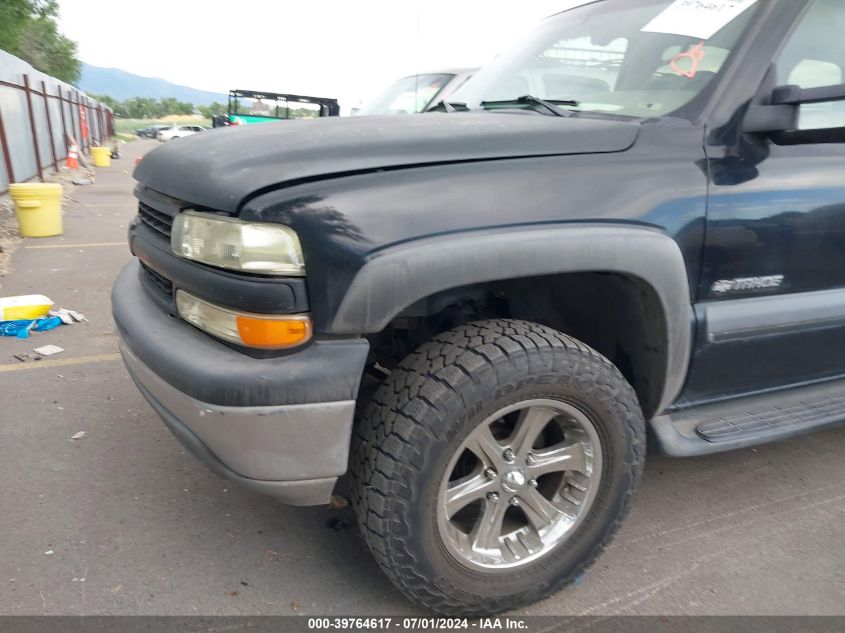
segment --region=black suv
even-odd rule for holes
[[[745,447],[837,424],[845,418],[845,7],[841,0],[602,0],[550,17],[518,48],[499,57],[430,115],[303,121],[224,129],[155,150],[136,169],[139,215],[129,231],[134,259],[117,280],[112,299],[126,365],[142,393],[176,436],[219,475],[292,504],[325,504],[347,470],[362,533],[385,572],[410,599],[442,613],[479,614],[514,608],[551,594],[585,569],[608,543],[631,505],[648,445],[674,456],[691,456]]]

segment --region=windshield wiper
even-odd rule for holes
[[[458,102],[449,102],[442,100],[430,110],[435,111],[443,111],[448,113],[457,112],[465,112],[470,110],[466,103]]]
[[[562,99],[546,100],[530,95],[525,95],[518,98],[509,100],[489,101],[483,101],[480,105],[485,108],[490,107],[504,107],[512,105],[533,105],[542,107],[548,112],[555,116],[566,117],[574,116],[574,113],[563,109],[557,106],[563,106],[578,107],[579,101],[572,99]]]

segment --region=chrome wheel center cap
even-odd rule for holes
[[[524,473],[518,470],[510,470],[503,475],[501,482],[504,489],[510,492],[517,492],[527,483],[527,479]]]

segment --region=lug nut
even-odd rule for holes
[[[515,497],[513,497],[510,501],[510,505],[516,507],[520,506],[520,502],[519,498]]]
[[[538,483],[536,479],[531,479],[528,481],[528,485],[531,487],[536,488],[538,487]]]
[[[510,449],[506,449],[503,455],[504,459],[508,462],[512,462],[515,460],[515,456],[514,452]]]
[[[497,502],[499,499],[499,494],[495,492],[491,492],[487,494],[487,499],[492,502]]]
[[[536,463],[536,459],[534,455],[532,454],[528,454],[526,458],[526,462],[528,465],[532,465]]]
[[[495,479],[497,475],[497,472],[492,468],[487,468],[485,471],[485,476],[489,479]]]

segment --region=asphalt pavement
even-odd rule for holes
[[[12,259],[13,272],[1,281],[0,295],[43,293],[62,306],[84,312],[90,321],[22,340],[0,339],[0,615],[80,614],[209,615],[295,614],[396,615],[419,613],[382,575],[358,536],[350,509],[292,508],[226,483],[185,452],[138,393],[119,359],[109,303],[110,285],[129,256],[124,233],[135,212],[131,174],[133,159],[156,145],[147,141],[125,145],[124,158],[99,171],[96,184],[74,190],[65,204],[65,232],[62,237],[25,241]],[[575,585],[520,614],[762,615],[845,614],[845,428],[748,450],[682,461],[651,455],[634,509],[608,551]],[[45,360],[21,362],[12,357],[47,343],[62,346],[65,352]]]

